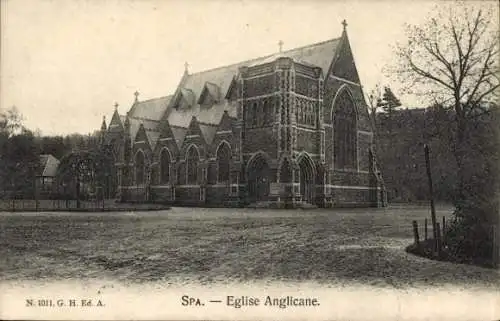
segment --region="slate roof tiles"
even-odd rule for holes
[[[217,85],[223,94],[226,94],[234,76],[237,75],[240,67],[260,64],[273,61],[278,58],[283,56],[288,57],[303,63],[320,67],[325,74],[329,68],[341,39],[341,37],[318,43],[285,51],[278,54],[273,54],[226,66],[212,69],[188,75],[183,84],[181,84],[182,88],[190,89],[199,98],[206,83],[211,83]]]
[[[159,121],[162,117],[166,110],[173,96],[172,94],[168,96],[141,101],[135,102],[131,109],[129,113],[129,117],[143,119],[154,120]]]
[[[337,38],[318,43],[273,54],[221,67],[190,74],[185,74],[177,90],[176,95],[172,95],[143,101],[136,101],[127,115],[130,122],[130,134],[134,140],[141,123],[144,125],[150,144],[154,148],[159,137],[158,127],[161,120],[166,118],[170,125],[176,141],[179,147],[182,145],[189,125],[194,115],[197,119],[205,139],[210,144],[213,140],[217,127],[221,120],[224,111],[228,111],[229,116],[236,118],[236,105],[220,98],[225,97],[234,78],[238,73],[240,67],[251,66],[274,61],[280,57],[288,57],[300,63],[320,67],[326,74],[335,55],[337,48],[341,42],[341,38]],[[211,107],[201,107],[198,103],[200,96],[205,88],[218,101]],[[174,97],[185,99],[190,108],[174,108]],[[123,125],[125,120],[124,116],[120,116]]]

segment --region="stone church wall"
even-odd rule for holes
[[[297,150],[301,151],[303,150],[311,154],[318,154],[319,152],[318,140],[317,138],[319,134],[318,133],[307,130],[301,129],[301,127],[297,128]]]
[[[245,143],[243,147],[243,153],[251,153],[256,152],[260,150],[266,153],[271,157],[277,159],[277,142],[276,137],[273,133],[272,127],[266,127],[264,128],[247,129],[245,135]]]

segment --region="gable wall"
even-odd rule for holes
[[[358,115],[357,125],[358,133],[358,161],[360,165],[360,170],[367,170],[368,166],[368,149],[372,141],[372,130],[366,104],[363,96],[363,92],[360,86],[349,83],[335,78],[329,77],[325,82],[324,113],[325,131],[325,158],[330,167],[333,167],[333,129],[332,117],[333,101],[335,96],[342,87],[342,90],[347,89],[349,90],[356,106]]]

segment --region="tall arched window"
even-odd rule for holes
[[[144,184],[145,180],[145,162],[144,153],[140,150],[136,153],[135,160],[135,175],[136,185]]]
[[[160,155],[160,183],[164,184],[169,183],[170,179],[170,155],[167,149],[163,149]]]
[[[252,127],[256,127],[258,123],[258,116],[259,118],[257,111],[258,105],[255,101],[252,106]]]
[[[222,143],[218,148],[216,157],[217,159],[217,183],[228,183],[230,176],[230,166],[231,152],[229,147],[227,143]]]
[[[186,164],[187,180],[187,184],[197,184],[198,178],[198,172],[199,156],[197,150],[194,146],[191,146],[188,151],[186,157]]]
[[[343,90],[339,95],[335,101],[333,117],[334,131],[334,162],[335,168],[344,169],[356,169],[357,155],[356,137],[357,135],[357,123],[355,106],[351,97],[347,91]]]

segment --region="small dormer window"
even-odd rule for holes
[[[215,102],[213,98],[210,94],[206,93],[208,94],[203,95],[199,102],[200,106],[207,108],[211,107]]]
[[[218,86],[212,83],[208,82],[206,82],[198,100],[198,104],[205,107],[210,107],[220,101],[220,91]]]
[[[193,106],[194,106],[195,102],[196,102],[194,96],[195,96],[192,90],[183,88],[181,88],[177,95],[176,101],[175,105],[176,109],[187,109]]]

